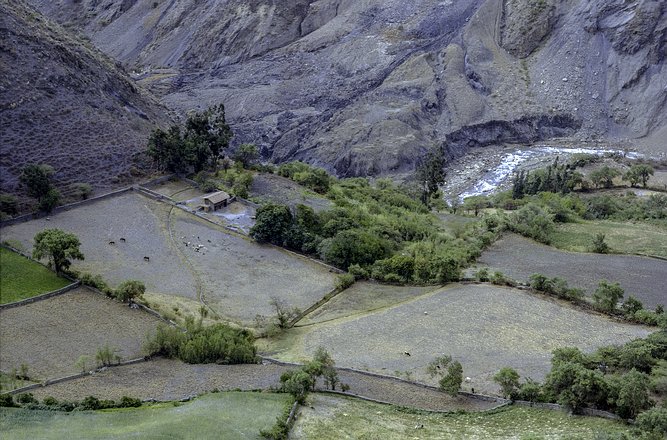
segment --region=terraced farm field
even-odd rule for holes
[[[185,403],[166,403],[133,409],[105,411],[88,411],[65,413],[61,412],[29,410],[10,408],[0,408],[0,429],[3,433],[3,439],[59,439],[66,438],[105,439],[138,438],[227,439],[231,440],[259,438],[259,430],[270,428],[288,403],[288,395],[282,394],[230,392],[209,394]]]
[[[667,261],[651,258],[637,256],[592,254],[561,251],[513,234],[508,234],[489,247],[482,255],[478,262],[482,266],[486,266],[504,273],[514,279],[525,281],[534,273],[541,273],[550,277],[558,276],[567,280],[571,286],[583,288],[589,293],[594,292],[600,279],[604,279],[620,283],[625,290],[626,297],[631,294],[640,299],[645,307],[652,308],[659,304],[667,304],[667,289],[665,285],[667,270]]]
[[[650,328],[616,322],[604,316],[587,313],[567,304],[518,290],[485,285],[452,285],[406,302],[367,314],[359,314],[322,323],[292,329],[282,338],[263,348],[279,359],[297,361],[310,358],[318,346],[326,348],[340,366],[369,370],[386,374],[407,374],[415,379],[433,383],[426,374],[425,366],[438,355],[446,354],[451,355],[462,363],[465,375],[473,379],[468,386],[480,391],[498,393],[497,386],[492,381],[492,376],[503,366],[513,366],[523,375],[541,381],[549,368],[552,349],[567,346],[578,346],[584,351],[591,351],[602,345],[621,343],[650,334]]]
[[[610,252],[622,254],[638,254],[656,256],[667,258],[667,228],[656,225],[648,225],[644,223],[619,222],[611,221],[583,221],[585,222],[559,224],[552,236],[551,246],[564,250],[579,252],[588,252],[591,244],[598,233],[605,233],[605,241],[610,247]]]
[[[396,440],[409,439],[437,440],[442,439],[469,439],[473,440],[502,439],[595,439],[597,433],[629,433],[629,428],[621,423],[599,418],[572,416],[556,411],[517,407],[511,407],[490,413],[452,414],[423,414],[400,411],[394,407],[349,398],[318,394],[310,396],[309,405],[304,406],[289,438],[331,440],[345,438]]]
[[[67,279],[61,278],[47,268],[23,256],[0,246],[0,304],[10,303],[59,289],[66,286],[71,283]]]
[[[272,297],[277,297],[289,305],[305,309],[333,289],[337,276],[326,267],[273,246],[260,245],[240,235],[232,234],[217,226],[174,207],[134,193],[129,193],[54,215],[49,220],[41,219],[2,228],[3,238],[20,240],[26,248],[30,250],[33,236],[43,229],[56,227],[75,233],[81,240],[81,249],[87,259],[74,263],[73,268],[101,275],[114,286],[129,278],[145,282],[152,304],[176,307],[174,298],[184,298],[193,302],[202,299],[224,318],[245,325],[253,325],[256,314],[269,315],[273,313],[270,303]]]
[[[142,346],[148,333],[154,332],[159,320],[143,311],[130,308],[126,305],[109,299],[86,288],[78,288],[62,295],[13,308],[0,311],[0,340],[2,344],[0,351],[0,370],[7,372],[23,363],[28,365],[31,379],[43,379],[59,377],[81,371],[74,366],[80,356],[86,355],[91,357],[90,368],[94,367],[95,356],[98,349],[107,344],[118,349],[118,354],[125,360],[142,356]]]

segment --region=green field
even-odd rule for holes
[[[5,248],[0,247],[0,304],[10,303],[58,289],[59,289],[71,283],[67,280],[59,277],[54,273],[45,267],[20,255]]]
[[[594,439],[597,433],[604,432],[612,433],[629,431],[628,427],[620,423],[598,418],[573,416],[557,411],[519,407],[511,407],[490,413],[444,414],[413,413],[400,411],[394,407],[355,399],[322,395],[313,395],[309,406],[303,408],[290,437],[296,439],[316,439],[321,440],[349,438],[390,440],[395,439],[464,439],[468,440],[481,439],[550,439]]]
[[[667,229],[661,226],[642,223],[603,221],[585,221],[578,223],[568,223],[559,225],[552,236],[552,246],[565,250],[580,252],[590,252],[589,248],[596,234],[603,233],[612,253],[640,254],[656,256],[667,257]]]
[[[137,409],[131,409],[66,413],[62,412],[37,411],[9,408],[0,408],[0,431],[3,439],[122,439],[131,438],[154,439],[253,439],[260,438],[259,433],[260,429],[270,428],[288,403],[288,395],[278,394],[231,392],[210,394],[187,403],[164,403]]]

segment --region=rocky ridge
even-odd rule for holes
[[[665,53],[667,46],[667,4],[656,0],[416,0],[410,3],[396,0],[289,0],[227,0],[111,1],[29,0],[44,13],[87,34],[100,49],[141,73],[142,81],[160,95],[163,103],[181,113],[223,101],[236,135],[234,143],[253,142],[261,146],[263,157],[276,161],[303,159],[345,176],[411,172],[416,159],[433,145],[445,147],[450,158],[462,156],[468,148],[512,142],[538,142],[556,138],[564,142],[596,141],[641,147],[652,154],[665,154],[667,107]]]

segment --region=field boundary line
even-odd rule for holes
[[[10,303],[0,305],[0,310],[3,310],[18,307],[32,303],[48,299],[57,296],[61,295],[81,286],[81,281],[76,281],[60,289],[35,296],[18,301]]]
[[[366,371],[356,369],[348,367],[335,367],[336,370],[350,372],[389,381],[399,382],[423,388],[440,392],[441,390],[437,387],[414,381],[401,378],[395,376],[387,375]],[[480,394],[476,394],[460,391],[457,394],[480,400],[505,404],[510,401],[504,398]],[[263,361],[277,365],[286,366],[300,367],[304,365],[302,364],[282,361],[268,357],[260,356]]]
[[[350,287],[343,289],[335,288],[326,294],[319,300],[300,313],[289,323],[289,327],[293,327],[301,320],[309,314],[326,304],[341,293],[348,289]]]
[[[376,403],[395,407],[416,409],[420,411],[431,413],[444,414],[458,413],[461,410],[447,410],[427,409],[410,406],[402,405],[365,396],[353,393],[334,390],[325,390],[319,389],[314,392],[322,394],[330,394],[355,398]],[[492,412],[504,407],[513,405],[511,401],[505,401],[496,406],[484,410],[474,411],[476,413]]]
[[[37,383],[7,391],[0,394],[6,394],[13,395],[22,393],[31,390],[39,388],[45,388],[49,386],[78,379],[89,376],[93,376],[97,373],[104,372],[107,368],[120,367],[144,362],[148,362],[148,359],[144,358],[137,358],[125,361],[122,361],[116,364],[103,366],[92,370],[52,379],[47,379],[41,383]]]

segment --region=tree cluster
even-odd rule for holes
[[[271,243],[316,256],[328,263],[354,274],[358,278],[371,278],[381,281],[399,283],[442,283],[459,279],[462,269],[480,255],[482,249],[492,241],[499,227],[499,222],[488,216],[483,221],[466,225],[455,237],[439,228],[439,220],[421,203],[411,198],[390,182],[381,179],[373,186],[366,179],[354,178],[337,181],[330,188],[326,196],[335,203],[333,208],[318,213],[306,206],[298,205],[294,210],[285,205],[267,204],[257,210],[255,225],[249,234],[258,241]]]
[[[667,390],[655,385],[667,378],[657,367],[667,359],[667,332],[663,331],[651,335],[647,338],[632,341],[622,346],[608,346],[602,347],[592,354],[586,355],[576,348],[559,348],[553,352],[551,371],[542,385],[529,379],[520,384],[519,375],[514,369],[507,367],[500,370],[493,380],[500,385],[503,395],[512,399],[545,402],[555,402],[565,406],[577,414],[584,406],[611,411],[624,418],[633,419],[652,406],[651,393],[664,397]],[[646,421],[646,425],[653,429],[654,424]]]
[[[30,164],[23,168],[22,172],[19,178],[20,182],[26,187],[29,196],[37,199],[39,209],[46,212],[51,212],[57,205],[60,201],[61,197],[60,192],[51,184],[51,178],[55,172],[53,168],[49,165],[43,164]]]
[[[233,134],[225,119],[225,110],[224,105],[220,104],[201,112],[196,112],[189,115],[184,126],[173,125],[166,131],[159,129],[154,130],[149,139],[147,152],[160,169],[175,172],[188,172],[192,171],[196,173],[208,168],[216,168],[221,154],[228,146]]]
[[[218,324],[207,327],[203,326],[201,320],[197,323],[191,316],[186,318],[186,331],[171,326],[159,325],[156,333],[147,343],[145,348],[149,355],[160,355],[171,358],[177,358],[187,363],[195,364],[202,363],[234,364],[257,363],[257,352],[254,342],[254,337],[250,331],[243,329],[236,329],[223,324]]]

